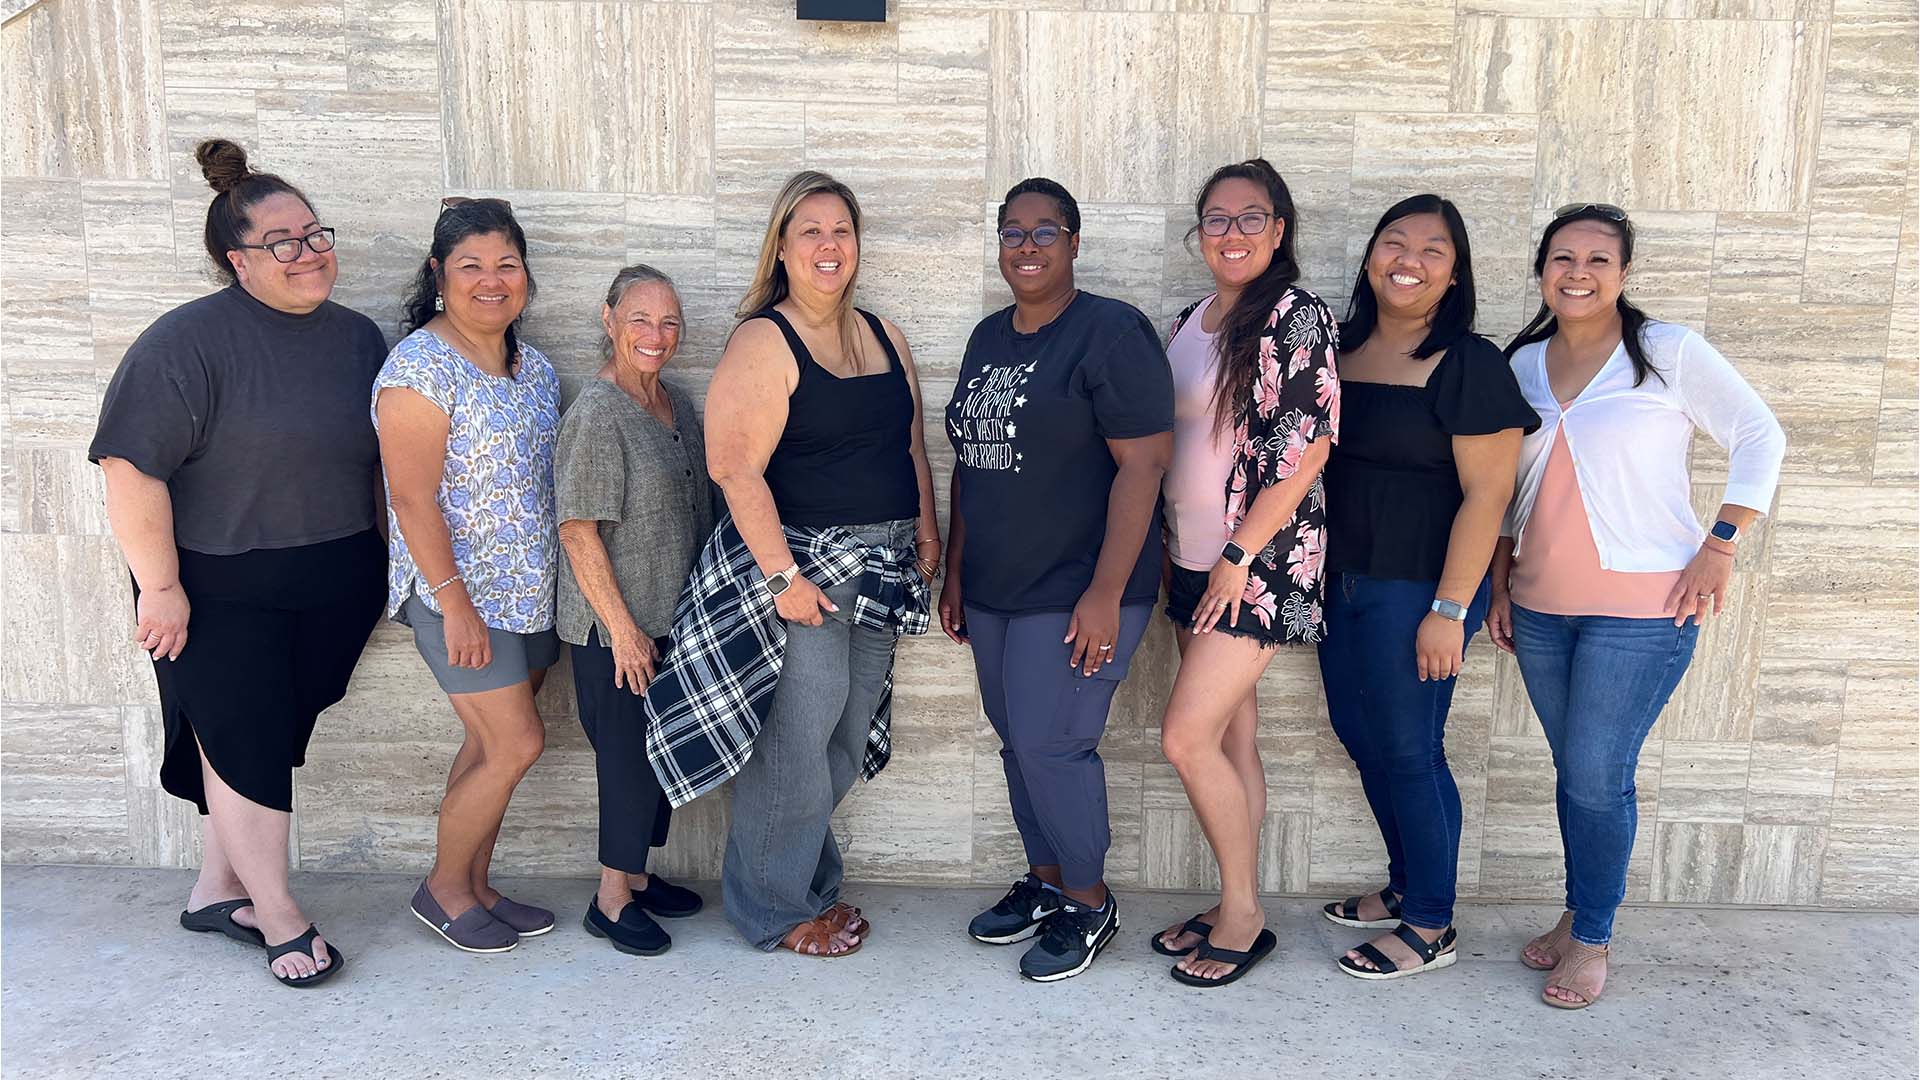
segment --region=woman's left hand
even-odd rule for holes
[[[1249,568],[1237,566],[1223,558],[1218,560],[1210,572],[1207,589],[1195,608],[1192,634],[1208,633],[1224,617],[1228,626],[1236,625],[1240,607],[1249,577]]]
[[[1665,603],[1665,610],[1673,615],[1675,627],[1682,626],[1690,616],[1698,626],[1707,616],[1720,614],[1724,609],[1734,561],[1734,554],[1714,546],[1710,540],[1703,545],[1683,571]]]
[[[1441,680],[1456,677],[1462,668],[1465,635],[1463,623],[1449,619],[1430,611],[1420,623],[1416,633],[1416,661],[1420,681]]]
[[[1090,677],[1112,658],[1118,635],[1120,619],[1118,594],[1106,594],[1091,586],[1081,597],[1073,609],[1065,642],[1072,645],[1068,666],[1081,668],[1083,676]]]

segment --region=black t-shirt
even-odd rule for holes
[[[130,346],[107,389],[89,458],[121,457],[149,476],[166,481],[172,498],[176,543],[187,550],[214,555],[307,545],[348,536],[373,527],[379,471],[378,445],[370,417],[371,388],[387,352],[382,335],[370,318],[328,301],[306,316],[280,312],[233,285],[164,314]]]
[[[1500,350],[1483,337],[1470,334],[1448,347],[1422,387],[1343,380],[1340,438],[1332,451],[1325,477],[1328,505],[1327,559],[1330,570],[1390,579],[1436,581],[1442,576],[1452,525],[1464,498],[1452,449],[1452,437],[1490,434],[1515,427],[1532,432],[1540,425]]]
[[[1014,331],[1011,306],[989,316],[974,328],[944,420],[956,454],[960,508],[965,526],[961,587],[965,603],[1005,615],[1071,610],[1090,585],[1107,527],[1107,503],[1118,468],[1104,440],[1139,438],[1172,430],[1173,392],[1170,365],[1148,318],[1127,303],[1082,292],[1051,323],[1030,335]],[[1122,603],[1152,603],[1158,594],[1161,538],[1160,513],[1157,505]]]

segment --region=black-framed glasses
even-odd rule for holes
[[[1010,226],[999,229],[998,234],[1002,247],[1009,249],[1017,249],[1023,246],[1030,237],[1037,247],[1050,247],[1060,239],[1074,231],[1067,228],[1050,224],[1042,224],[1030,230]]]
[[[464,207],[477,205],[495,208],[512,214],[512,204],[504,198],[488,197],[446,196],[441,201],[441,210],[443,214],[448,211]]]
[[[1244,236],[1257,236],[1267,231],[1275,215],[1262,211],[1250,211],[1238,215],[1210,214],[1203,215],[1199,222],[1201,232],[1206,236],[1217,237],[1226,235],[1230,228],[1236,228]]]
[[[1553,215],[1556,220],[1578,214],[1592,212],[1614,222],[1625,222],[1628,218],[1628,213],[1623,209],[1613,204],[1589,202],[1585,203],[1571,203],[1559,207]]]
[[[335,230],[330,227],[321,227],[303,236],[291,237],[260,244],[236,244],[235,248],[268,251],[277,262],[287,264],[297,261],[301,256],[303,247],[317,254],[326,253],[335,247]]]

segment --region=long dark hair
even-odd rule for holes
[[[1476,315],[1477,300],[1468,232],[1459,210],[1451,200],[1431,193],[1411,196],[1391,206],[1378,221],[1364,251],[1349,303],[1347,317],[1339,326],[1341,348],[1349,350],[1359,347],[1372,333],[1377,323],[1379,304],[1368,277],[1367,266],[1380,235],[1390,225],[1413,214],[1438,214],[1446,224],[1455,252],[1453,281],[1428,316],[1428,333],[1411,354],[1412,359],[1425,359],[1446,349],[1472,331]]]
[[[1220,363],[1212,407],[1217,429],[1223,431],[1230,418],[1244,415],[1252,410],[1253,389],[1258,380],[1260,339],[1278,301],[1300,276],[1295,250],[1297,214],[1289,189],[1278,171],[1265,158],[1255,158],[1217,168],[1202,186],[1195,200],[1195,233],[1212,188],[1229,179],[1245,179],[1263,188],[1271,202],[1275,218],[1282,223],[1281,240],[1264,272],[1245,287],[1223,319],[1218,344]]]
[[[238,279],[227,255],[245,243],[245,233],[253,226],[248,210],[262,200],[276,194],[291,194],[312,210],[312,204],[298,188],[275,174],[254,171],[249,165],[245,150],[233,141],[215,138],[202,141],[195,147],[195,157],[205,180],[216,194],[208,208],[203,229],[204,246],[218,276],[230,285]]]
[[[1620,238],[1622,267],[1630,266],[1633,256],[1635,232],[1630,220],[1623,216],[1616,217],[1610,210],[1596,205],[1588,205],[1551,220],[1540,239],[1533,265],[1533,274],[1536,280],[1542,277],[1552,238],[1562,228],[1578,221],[1596,221],[1616,231]],[[1634,386],[1640,386],[1650,373],[1664,381],[1664,376],[1649,362],[1643,339],[1644,328],[1652,319],[1648,314],[1628,300],[1623,289],[1616,301],[1616,309],[1621,317],[1623,345],[1634,369]],[[1502,351],[1509,359],[1523,346],[1551,338],[1557,330],[1557,320],[1544,300],[1534,317]]]
[[[525,234],[506,202],[498,199],[475,199],[450,206],[443,206],[434,228],[430,251],[405,294],[400,330],[403,336],[423,326],[437,315],[435,300],[441,294],[444,277],[444,263],[459,243],[472,236],[499,234],[507,236],[519,253],[527,281],[527,297],[530,302],[536,292],[536,284],[528,258]],[[504,333],[509,371],[518,367],[519,345],[516,333],[519,321],[517,316]]]

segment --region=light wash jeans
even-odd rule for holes
[[[1614,914],[1625,896],[1629,859],[1637,827],[1635,775],[1639,753],[1653,724],[1690,664],[1699,631],[1694,623],[1675,628],[1672,619],[1545,615],[1514,604],[1511,610],[1516,657],[1529,697],[1551,747],[1557,773],[1556,800],[1567,875],[1566,909],[1573,912],[1572,937],[1596,947],[1610,943]]]
[[[870,727],[897,644],[894,633],[854,626],[848,621],[859,590],[859,576],[826,591],[839,612],[825,612],[818,628],[788,622],[785,658],[771,711],[755,740],[752,756],[733,780],[732,821],[723,864],[722,900],[728,921],[754,946],[770,952],[791,929],[820,915],[838,899],[843,871],[841,852],[830,827],[831,814],[860,774]],[[913,520],[852,527],[853,534],[865,544],[911,547]]]

